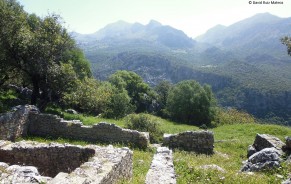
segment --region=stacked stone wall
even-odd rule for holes
[[[85,147],[73,145],[52,143],[48,144],[33,142],[22,141],[16,143],[12,143],[8,141],[0,141],[0,181],[4,183],[40,183],[44,182],[48,184],[53,184],[57,183],[68,184],[91,183],[109,184],[116,183],[122,179],[130,179],[132,176],[132,171],[133,167],[132,160],[133,152],[127,148],[113,148],[112,146],[104,147],[90,145]]]
[[[60,172],[70,172],[79,167],[82,163],[87,162],[89,158],[95,154],[95,149],[83,148],[79,146],[68,145],[54,144],[49,145],[41,143],[31,143],[19,142],[12,144],[5,145],[8,143],[6,142],[0,142],[1,149],[0,150],[0,161],[14,165],[14,164],[21,165],[33,166],[37,167],[39,172],[46,176],[54,177],[56,175]]]
[[[187,131],[181,133],[172,135],[170,134],[165,134],[164,136],[164,140],[163,144],[168,147],[172,149],[177,149],[175,148],[181,149],[187,151],[193,151],[199,153],[211,154],[213,153],[214,143],[214,139],[213,132],[209,131]]]
[[[46,114],[30,114],[29,120],[28,131],[28,135],[43,136],[41,137],[48,136],[56,138],[60,137],[72,139],[81,140],[92,142],[113,143],[122,143],[133,146],[141,148],[147,148],[149,144],[149,137],[148,133],[140,132],[133,130],[123,129],[113,124],[103,122],[92,126],[85,126],[79,121],[74,120],[72,121],[67,121],[54,115]]]

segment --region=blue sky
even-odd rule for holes
[[[139,22],[143,24],[147,24],[152,19],[156,20],[165,25],[169,25],[183,31],[190,37],[195,37],[202,34],[210,28],[218,24],[226,25],[227,26],[233,23],[251,16],[257,13],[269,12],[280,17],[291,17],[291,0],[283,0],[283,4],[249,4],[254,1],[246,0],[161,0],[19,0],[20,4],[23,5],[25,10],[30,13],[34,13],[42,17],[52,13],[57,13],[62,17],[66,27],[71,31],[88,34],[95,32],[108,24],[121,20],[126,21],[130,23]]]

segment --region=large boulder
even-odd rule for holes
[[[260,171],[273,168],[278,167],[280,166],[281,158],[280,158],[282,153],[275,148],[274,147],[272,148],[266,148],[256,153],[249,157],[247,161],[246,160],[241,170],[243,172],[249,172]]]
[[[39,113],[39,111],[35,106],[29,105],[20,105],[22,106],[17,106],[13,108],[12,107],[12,112],[5,113],[0,115],[0,139],[3,140],[15,141],[18,138],[27,135],[28,119],[29,114],[33,112],[34,113]]]
[[[257,134],[253,145],[257,151],[260,151],[266,148],[271,148],[273,147],[280,151],[282,151],[283,146],[285,146],[285,143],[284,143],[278,138],[274,136],[266,134]]]
[[[266,148],[274,148],[280,152],[281,153],[283,153],[283,148],[285,148],[285,143],[284,143],[278,138],[274,136],[266,134],[257,134],[254,142],[252,146],[251,144],[248,148],[247,155],[248,158],[253,155],[253,154]]]

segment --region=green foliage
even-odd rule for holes
[[[115,92],[112,96],[107,108],[104,114],[104,117],[117,119],[122,118],[128,114],[133,113],[135,109],[135,108],[130,102],[130,98],[125,90],[122,90],[122,92],[118,92],[116,89]]]
[[[290,56],[291,56],[291,37],[285,37],[281,39],[282,43],[287,46],[287,51]]]
[[[66,105],[71,106],[76,109],[80,111],[84,112],[88,114],[91,113],[97,115],[106,111],[108,105],[114,93],[114,88],[110,83],[104,82],[102,83],[94,79],[90,78],[85,78],[82,82],[78,80],[78,83],[76,87],[72,92],[68,93],[65,94],[63,100]]]
[[[167,109],[171,118],[186,123],[200,125],[204,124],[209,125],[213,119],[215,115],[215,99],[209,86],[202,86],[197,82],[193,80],[189,80],[187,81],[183,81],[177,84],[170,90],[167,101]]]
[[[37,104],[41,110],[44,110],[47,104],[51,101],[58,101],[61,97],[63,93],[69,91],[77,78],[82,79],[91,75],[88,63],[81,51],[77,48],[75,43],[66,30],[61,24],[60,17],[54,14],[41,18],[33,14],[26,13],[20,5],[15,0],[1,0],[0,3],[0,25],[1,29],[0,34],[0,67],[1,65],[0,86],[4,80],[19,78],[26,82],[33,90],[31,101],[32,104]]]
[[[117,89],[121,91],[126,90],[128,94],[128,95],[131,99],[131,104],[136,107],[136,112],[144,112],[149,111],[151,105],[154,98],[154,94],[149,85],[145,83],[141,77],[135,73],[130,71],[117,71],[117,72],[110,76],[109,78],[109,82],[114,85]]]
[[[167,103],[168,94],[172,86],[170,82],[166,81],[162,81],[157,85],[156,85],[154,89],[157,94],[157,104],[159,105],[158,110],[159,111],[158,114],[162,116],[166,116],[164,108],[165,110]]]
[[[215,126],[227,125],[236,124],[251,124],[256,123],[256,122],[255,118],[251,115],[245,112],[236,110],[237,109],[230,108],[232,109],[223,110],[225,109],[220,109],[218,110],[214,121],[215,121]]]
[[[142,131],[149,132],[150,136],[150,139],[151,143],[158,143],[162,141],[163,137],[163,130],[162,132],[160,123],[157,118],[148,114],[143,114],[143,113],[141,114],[132,114],[127,116],[126,119],[126,128],[131,129]]]

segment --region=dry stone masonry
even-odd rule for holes
[[[36,107],[27,105],[25,106],[18,106],[14,112],[7,113],[0,116],[0,140],[8,140],[15,141],[17,138],[28,135],[47,137],[47,136],[56,138],[60,138],[59,137],[92,142],[115,143],[122,143],[133,146],[138,147],[143,149],[148,147],[149,143],[149,134],[145,132],[139,132],[135,130],[123,129],[119,127],[114,124],[102,123],[96,124],[92,126],[84,126],[81,122],[77,120],[67,121],[62,119],[57,116],[49,114],[40,114]]]
[[[172,153],[172,151],[165,147],[157,147],[157,152],[154,156],[151,166],[146,176],[146,184],[176,184],[176,177],[174,169]]]
[[[174,149],[176,148],[188,151],[193,151],[197,153],[213,154],[214,143],[214,139],[213,132],[209,131],[187,131],[181,133],[172,135],[170,134],[164,134],[164,138],[163,145],[168,146],[170,147],[168,148]]]
[[[67,184],[92,183],[108,184],[115,183],[123,178],[128,179],[132,177],[132,152],[127,148],[114,148],[111,146],[106,147],[92,146],[92,145],[84,147],[65,144],[58,144],[54,143],[48,144],[24,141],[16,143],[12,143],[8,141],[0,141],[0,181],[3,183],[40,183],[45,182],[49,184],[54,184],[58,183]]]
[[[133,146],[141,148],[147,148],[149,144],[149,137],[148,133],[140,132],[135,130],[123,129],[113,124],[103,122],[92,126],[84,126],[81,122],[77,120],[69,121],[64,120],[54,115],[46,114],[31,114],[29,118],[28,134],[32,135],[41,136],[48,136],[57,138],[60,137],[78,140],[82,140],[92,142],[115,143],[122,143]]]

